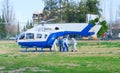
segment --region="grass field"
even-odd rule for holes
[[[21,48],[17,45],[15,41],[0,41],[0,73],[120,73],[120,41],[102,41],[98,46],[96,41],[79,41],[77,46],[78,50],[78,52],[21,52],[26,49]],[[29,49],[32,50],[34,49]]]

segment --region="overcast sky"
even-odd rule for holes
[[[19,20],[19,22],[26,22],[27,20],[31,20],[32,19],[32,15],[35,11],[42,11],[44,6],[44,3],[42,2],[42,0],[10,0],[11,3],[11,2],[14,8],[15,16],[17,21]],[[3,2],[3,0],[0,0],[0,5],[2,5]],[[0,7],[1,7],[1,6]]]
[[[120,6],[120,0],[100,0],[101,2],[101,6],[103,10],[103,14],[106,18],[107,22],[108,20],[109,22],[111,17],[113,21],[115,20],[116,16],[116,11],[118,10],[118,6]]]

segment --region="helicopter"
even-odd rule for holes
[[[21,47],[26,48],[26,52],[28,48],[35,48],[37,51],[37,47],[38,48],[42,49],[39,51],[43,51],[44,48],[50,48],[50,50],[51,50],[53,43],[54,45],[55,40],[59,38],[61,36],[69,35],[73,35],[78,34],[76,35],[86,36],[86,37],[90,35],[96,35],[96,34],[99,30],[101,27],[101,25],[97,25],[93,26],[92,24],[86,23],[62,23],[52,24],[48,24],[42,23],[42,25],[39,25],[32,28],[24,32],[20,33],[20,34],[17,38],[17,42]]]

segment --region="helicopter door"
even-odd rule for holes
[[[38,40],[42,41],[46,41],[46,40],[48,36],[48,34],[44,33],[37,33],[36,38]]]
[[[40,41],[44,41],[44,38],[42,33],[37,33],[36,38],[36,39]]]
[[[32,39],[34,39],[34,33],[26,33],[26,38],[27,40]]]
[[[37,34],[37,39],[42,39],[42,34]]]

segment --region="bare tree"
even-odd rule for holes
[[[112,8],[113,10],[112,6],[113,8],[112,0],[110,0],[110,6],[109,11],[110,9],[109,13],[110,11],[109,15],[110,13],[109,17],[110,15],[110,20],[109,29],[111,30],[112,29],[113,19],[113,12]]]
[[[3,3],[2,10],[2,14],[4,17],[6,25],[7,34],[8,36],[12,33],[10,33],[11,31],[9,30],[14,29],[10,27],[13,25],[14,25],[15,17],[15,13],[13,11],[13,7],[10,2],[10,0],[4,0]]]
[[[118,19],[117,17],[118,21],[118,25],[120,25],[120,6],[119,4],[118,11]]]
[[[113,32],[112,30],[113,33],[113,35],[116,39],[117,38],[120,32],[120,5],[119,5],[116,10],[116,17],[114,25],[112,27]]]

